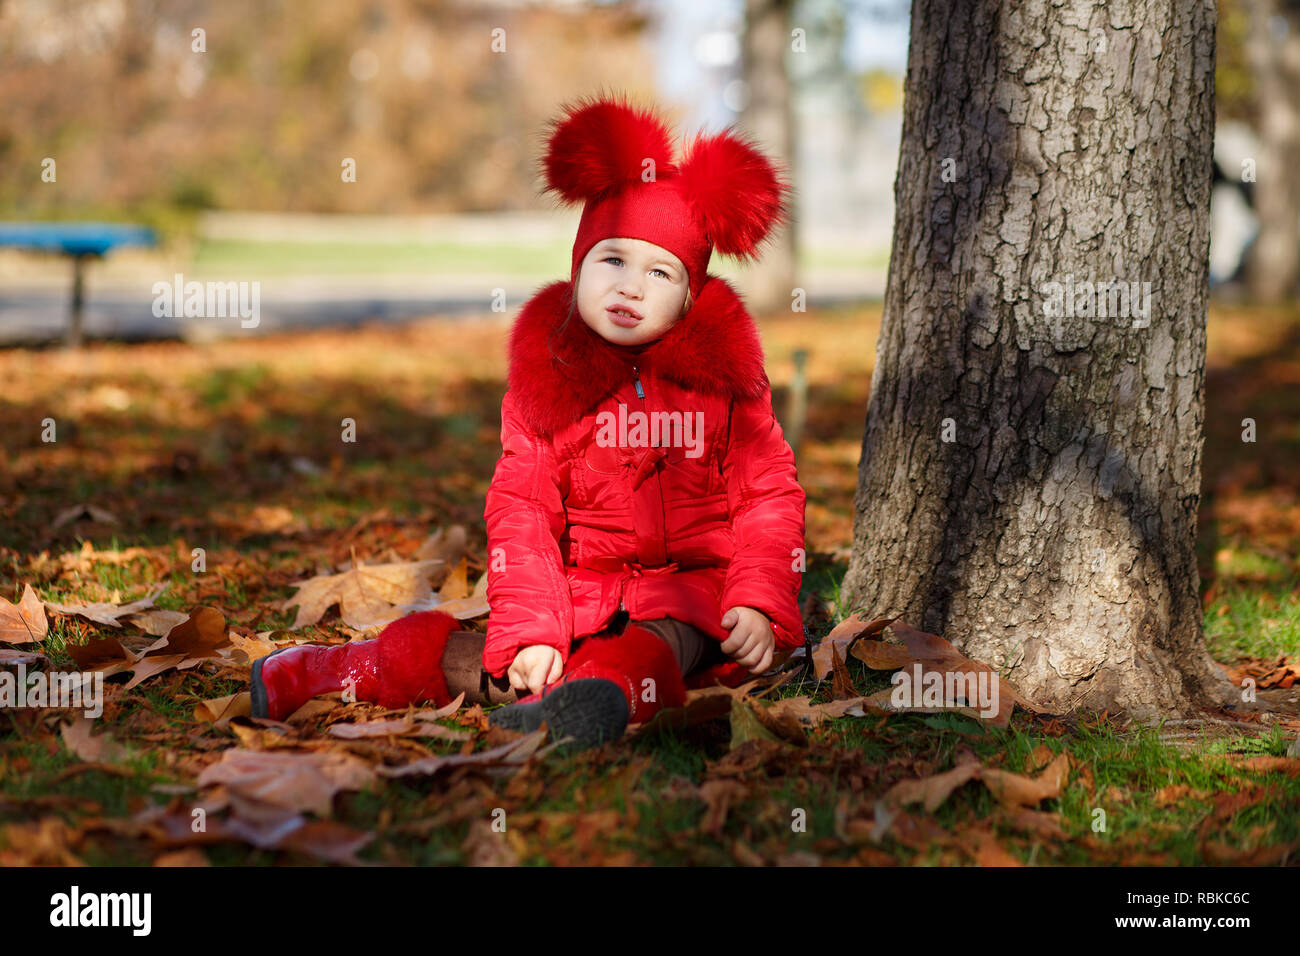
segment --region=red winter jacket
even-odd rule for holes
[[[489,617],[483,667],[502,677],[521,648],[538,643],[556,647],[567,665],[572,640],[601,631],[622,607],[637,621],[670,616],[694,625],[722,642],[730,636],[720,619],[734,605],[755,608],[771,621],[778,654],[802,646],[805,637],[798,602],[803,562],[805,494],[798,482],[794,455],[774,415],[758,328],[734,290],[724,279],[709,275],[689,313],[657,340],[637,349],[613,345],[591,330],[571,306],[571,284],[561,280],[541,288],[524,306],[510,333],[508,386],[502,405],[502,450],[486,499]],[[691,676],[691,686],[735,682],[749,676],[747,669],[729,661]],[[671,429],[652,445],[650,426],[637,430],[638,418]]]

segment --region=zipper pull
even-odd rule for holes
[[[645,392],[639,377],[639,367],[635,365],[633,366],[635,381],[635,387],[638,398],[645,399]]]

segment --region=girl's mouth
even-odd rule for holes
[[[613,323],[622,327],[630,328],[634,327],[641,321],[642,317],[632,309],[620,306],[607,308],[607,313]]]

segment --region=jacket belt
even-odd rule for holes
[[[649,447],[636,459],[627,463],[626,467],[632,469],[631,483],[633,490],[637,490],[649,475],[653,473],[660,460],[667,456],[667,451],[662,447]]]

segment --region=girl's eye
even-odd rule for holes
[[[608,256],[601,260],[603,262],[617,262],[621,264],[622,262],[621,258],[616,256]],[[664,275],[666,279],[671,280],[672,277],[663,269],[656,268],[653,271]]]

